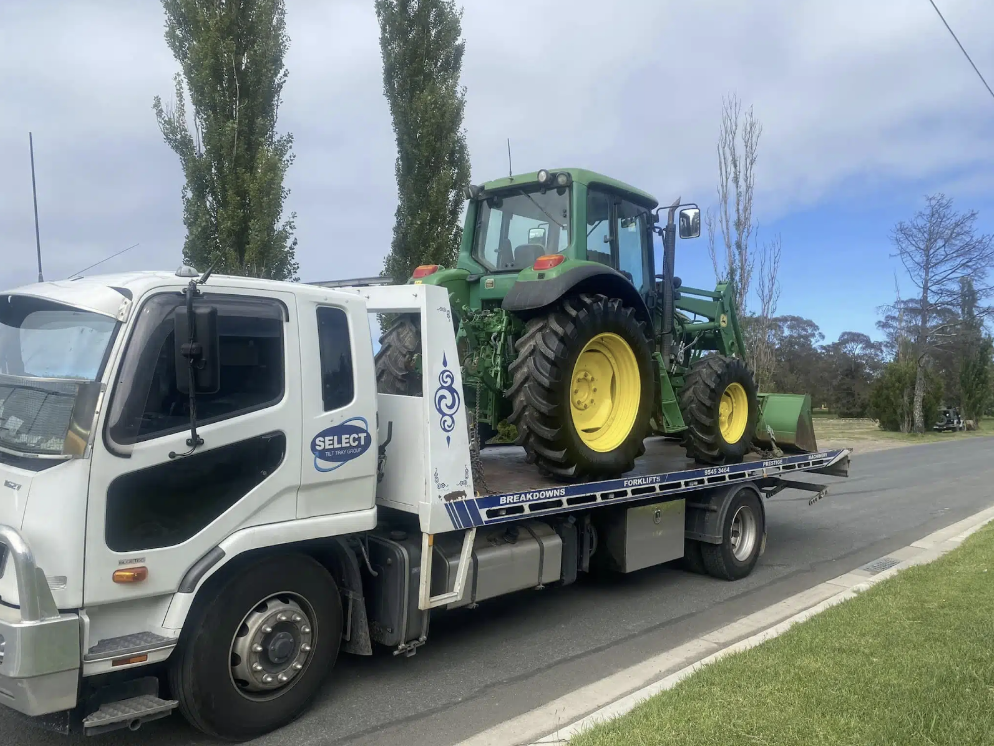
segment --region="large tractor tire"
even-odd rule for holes
[[[518,428],[517,444],[525,448],[529,462],[535,463],[544,474],[563,480],[615,477],[634,468],[634,459],[644,452],[643,440],[647,433],[654,389],[650,345],[643,322],[639,321],[633,308],[604,295],[584,294],[565,298],[546,315],[529,320],[525,334],[515,343],[518,355],[509,368],[514,380],[508,392],[514,408],[509,420]]]
[[[688,457],[705,464],[724,464],[741,462],[751,447],[759,416],[757,388],[752,374],[742,359],[710,355],[696,362],[687,375],[685,385],[679,395],[680,407],[687,429],[684,436],[684,443]]]
[[[414,318],[408,315],[402,315],[380,336],[380,349],[375,356],[375,373],[378,393],[414,396],[422,396],[422,383],[421,376],[416,367],[416,355],[421,351],[421,338],[420,329]]]

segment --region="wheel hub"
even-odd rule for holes
[[[301,604],[289,595],[280,594],[264,600],[246,615],[232,642],[230,654],[232,680],[240,691],[252,693],[268,693],[290,684],[306,666],[311,656],[314,642],[313,623]]]
[[[748,397],[743,386],[738,383],[731,383],[726,388],[719,399],[718,416],[719,430],[726,443],[733,444],[738,442],[745,433],[748,421]]]
[[[751,509],[746,506],[740,506],[734,515],[730,531],[730,541],[732,552],[736,559],[742,562],[746,561],[751,555],[758,539],[758,527],[756,517]]]
[[[581,440],[594,451],[609,452],[621,446],[628,437],[637,417],[641,394],[641,380],[635,354],[630,345],[621,337],[613,333],[602,333],[592,338],[581,351],[574,366],[570,382],[569,398],[572,421]]]

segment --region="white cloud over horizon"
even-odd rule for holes
[[[994,144],[989,135],[994,105],[925,0],[773,2],[619,0],[609,5],[583,0],[506,0],[500,3],[464,2],[466,125],[474,181],[507,173],[506,139],[511,138],[515,171],[571,164],[599,170],[646,189],[665,202],[678,195],[706,204],[714,198],[715,148],[722,96],[733,91],[755,110],[764,127],[757,173],[757,220],[766,224],[846,194],[858,199],[885,201],[904,186],[917,190],[948,189],[963,199],[989,194],[994,183]],[[0,288],[31,282],[36,273],[26,132],[35,131],[42,241],[47,278],[59,278],[139,241],[141,247],[101,266],[101,271],[177,266],[183,239],[179,162],[161,140],[150,104],[155,94],[170,98],[176,65],[164,42],[162,9],[157,2],[6,0],[0,8],[0,218]],[[382,88],[378,36],[372,0],[288,1],[289,75],[278,129],[294,133],[296,160],[287,177],[288,209],[296,212],[302,280],[376,274],[389,247],[395,206],[394,139]],[[994,6],[977,0],[944,0],[940,6],[981,69],[994,78]]]

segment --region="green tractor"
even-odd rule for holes
[[[457,267],[420,266],[409,282],[445,286],[456,318],[465,398],[482,444],[494,436],[501,421],[515,425],[518,443],[544,474],[566,481],[617,476],[631,470],[649,433],[681,438],[690,459],[716,465],[739,462],[754,445],[765,449],[816,450],[808,395],[759,394],[748,366],[730,284],[720,283],[713,292],[685,287],[674,273],[676,236],[695,239],[700,233],[700,211],[695,205],[660,206],[652,195],[613,179],[578,168],[511,176],[468,188],[465,226]],[[402,315],[384,332],[375,363],[380,393],[419,395],[421,391],[418,320]],[[662,268],[654,265],[653,232],[662,236]]]

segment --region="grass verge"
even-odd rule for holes
[[[994,740],[994,525],[985,527],[957,549],[933,563],[908,569],[851,600],[829,609],[763,645],[711,664],[671,689],[648,700],[627,715],[576,736],[570,746],[635,746],[664,744],[990,744]]]

